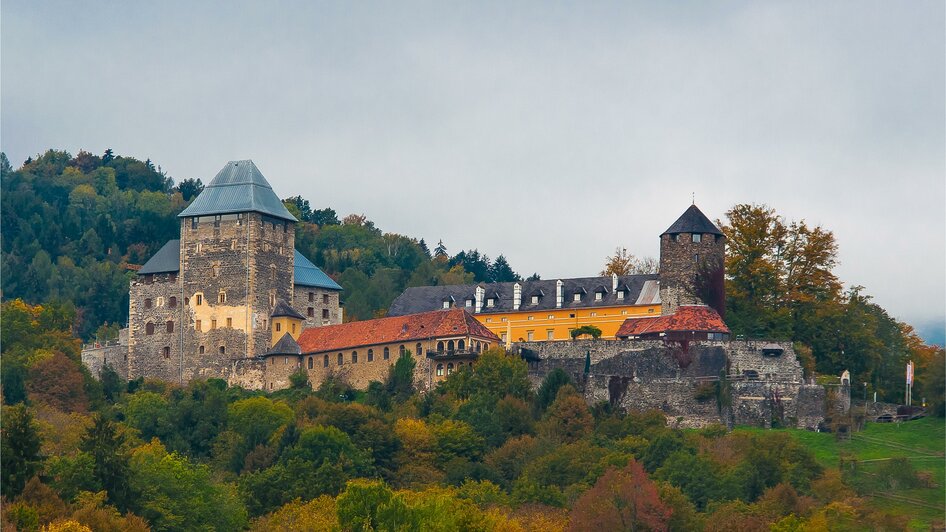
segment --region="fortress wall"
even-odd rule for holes
[[[322,326],[324,311],[328,310],[328,324],[342,324],[342,312],[339,302],[339,295],[337,291],[299,285],[295,285],[291,304],[293,308],[306,318],[302,325],[303,329]],[[312,309],[310,316],[308,311]]]

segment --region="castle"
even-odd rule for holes
[[[126,378],[148,377],[183,383],[196,378],[221,378],[247,388],[273,390],[289,387],[291,374],[304,371],[314,388],[331,376],[363,389],[370,381],[383,379],[400,354],[409,351],[416,357],[415,381],[420,391],[428,390],[454,371],[474,366],[480,352],[501,344],[527,361],[535,385],[556,367],[567,371],[589,401],[606,401],[623,408],[656,408],[692,427],[718,422],[769,425],[779,423],[814,428],[823,419],[824,389],[804,382],[801,367],[789,342],[731,340],[724,319],[725,235],[693,204],[660,237],[660,273],[449,286],[407,288],[392,304],[386,318],[344,324],[339,299],[341,287],[294,248],[294,218],[252,161],[230,161],[180,215],[180,239],[168,242],[137,273],[130,286],[129,325],[117,344],[83,349],[82,359],[96,375],[107,364]],[[570,333],[589,324],[601,330],[601,340],[573,340]]]

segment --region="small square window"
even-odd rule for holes
[[[329,295],[327,294],[323,294],[322,300],[323,298],[323,304],[328,305],[329,303]]]
[[[582,301],[581,300],[581,294],[579,293],[575,293],[573,296],[573,301],[578,302]]]
[[[531,300],[532,305],[537,305],[539,301],[539,296],[533,296],[532,295]]]
[[[527,341],[534,341],[534,331],[530,330],[528,331],[527,332]]]
[[[548,314],[548,319],[551,320],[555,318],[555,316],[551,314],[549,316]]]
[[[603,293],[601,292],[596,292],[595,297],[596,301],[601,301],[603,297]]]
[[[692,242],[695,243],[700,243],[701,241],[701,234],[692,234]]]
[[[310,317],[314,317],[314,307],[308,307],[307,310],[307,316]]]
[[[622,290],[616,292],[617,299],[622,300],[624,299],[624,291]]]
[[[547,330],[547,340],[554,340],[554,330]]]
[[[322,318],[323,320],[327,320],[331,318],[330,317],[329,309],[322,309]]]
[[[450,307],[450,303],[448,300],[444,300],[442,304],[442,308],[447,309],[451,308]]]
[[[488,298],[487,301],[487,307],[494,307],[495,303],[495,300],[492,298]]]

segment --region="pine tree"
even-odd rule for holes
[[[21,404],[4,409],[2,432],[2,454],[0,454],[0,488],[5,496],[11,499],[20,493],[26,483],[40,468],[41,460],[39,455],[40,449],[40,440],[31,414],[25,405]]]

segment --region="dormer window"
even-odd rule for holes
[[[573,301],[576,302],[580,302],[581,300],[581,293],[579,292],[577,292],[573,294]]]
[[[444,300],[442,304],[442,308],[447,309],[451,308],[450,307],[450,303],[449,300]]]
[[[493,298],[487,298],[486,302],[486,306],[489,307],[494,307],[495,305],[495,299]]]
[[[595,295],[595,300],[597,301],[601,301],[603,298],[603,292],[596,292]]]
[[[625,294],[624,290],[618,290],[616,293],[616,295],[617,299],[622,300],[624,299],[624,294]]]
[[[531,304],[533,305],[537,305],[539,302],[539,296],[537,295],[533,295],[531,298]]]
[[[472,307],[474,302],[473,299],[466,299],[465,302],[465,306],[469,308]]]

